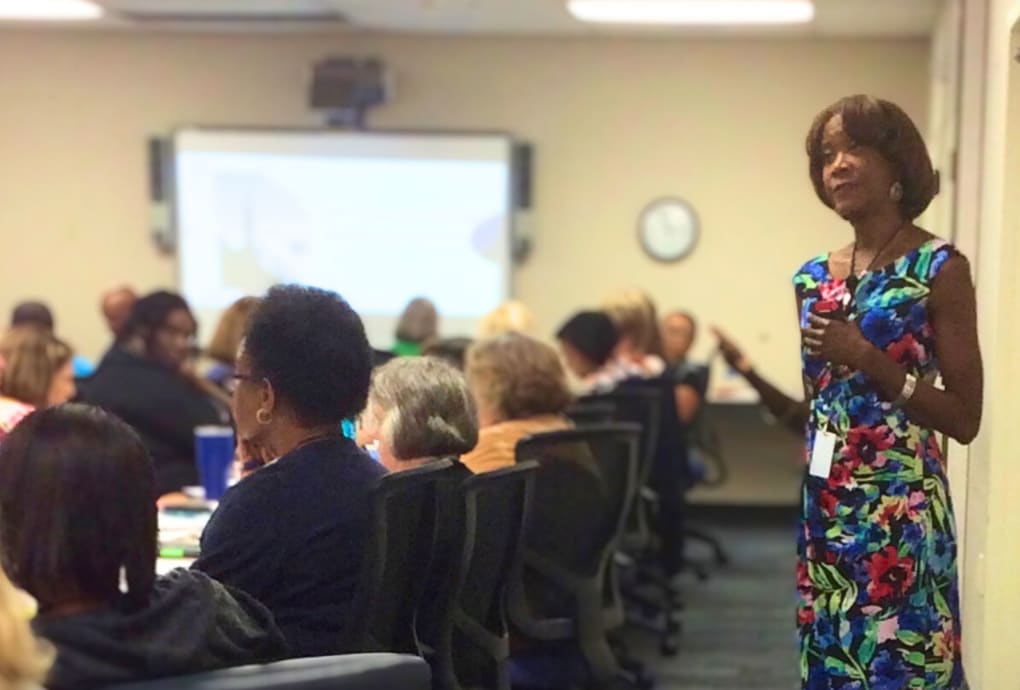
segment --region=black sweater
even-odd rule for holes
[[[108,608],[87,613],[37,618],[32,624],[36,634],[49,640],[56,647],[57,657],[45,685],[51,690],[84,690],[113,684],[187,674],[232,666],[271,661],[287,655],[284,640],[266,608],[244,592],[232,591],[200,573],[180,569],[158,578],[148,605],[139,611],[128,610],[122,601]]]
[[[348,439],[337,437],[314,442],[299,448],[242,480],[225,494],[202,535],[200,557],[193,566],[224,583],[247,591],[270,609],[285,636],[293,656],[316,656],[338,653],[359,578],[369,519],[370,491],[386,471]]]
[[[183,376],[152,361],[134,355],[115,345],[104,357],[94,376],[80,382],[80,401],[101,407],[123,419],[138,432],[153,459],[158,495],[180,490],[184,486],[197,485],[199,481],[194,454],[194,430],[197,426],[222,424],[227,421],[208,396]]]

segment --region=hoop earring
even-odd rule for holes
[[[904,192],[903,186],[901,182],[897,181],[891,186],[889,194],[891,200],[898,203],[902,200]]]
[[[255,416],[257,422],[261,425],[268,425],[272,420],[272,414],[268,411],[264,409],[259,409]]]

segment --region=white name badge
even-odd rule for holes
[[[835,451],[837,436],[829,432],[820,430],[816,432],[810,461],[809,472],[811,476],[828,479],[830,475],[831,467]]]

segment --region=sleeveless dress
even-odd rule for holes
[[[944,461],[935,431],[915,423],[903,410],[892,406],[863,374],[807,357],[803,357],[804,374],[812,400],[807,436],[808,457],[818,430],[827,430],[838,437],[828,479],[805,474],[802,492],[802,520],[798,543],[798,624],[800,636],[802,689],[809,690],[958,690],[964,686],[961,646],[955,527]],[[956,250],[943,240],[932,239],[885,268],[862,275],[847,316],[858,323],[866,339],[919,378],[933,381],[940,371],[935,352],[935,335],[926,307],[933,279]],[[807,262],[793,278],[801,309],[802,328],[813,309],[823,311],[848,298],[846,282],[830,275],[827,254]]]

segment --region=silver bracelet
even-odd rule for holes
[[[916,391],[918,380],[916,376],[911,373],[907,373],[905,379],[903,387],[898,397],[892,403],[894,407],[902,407],[910,401]]]

